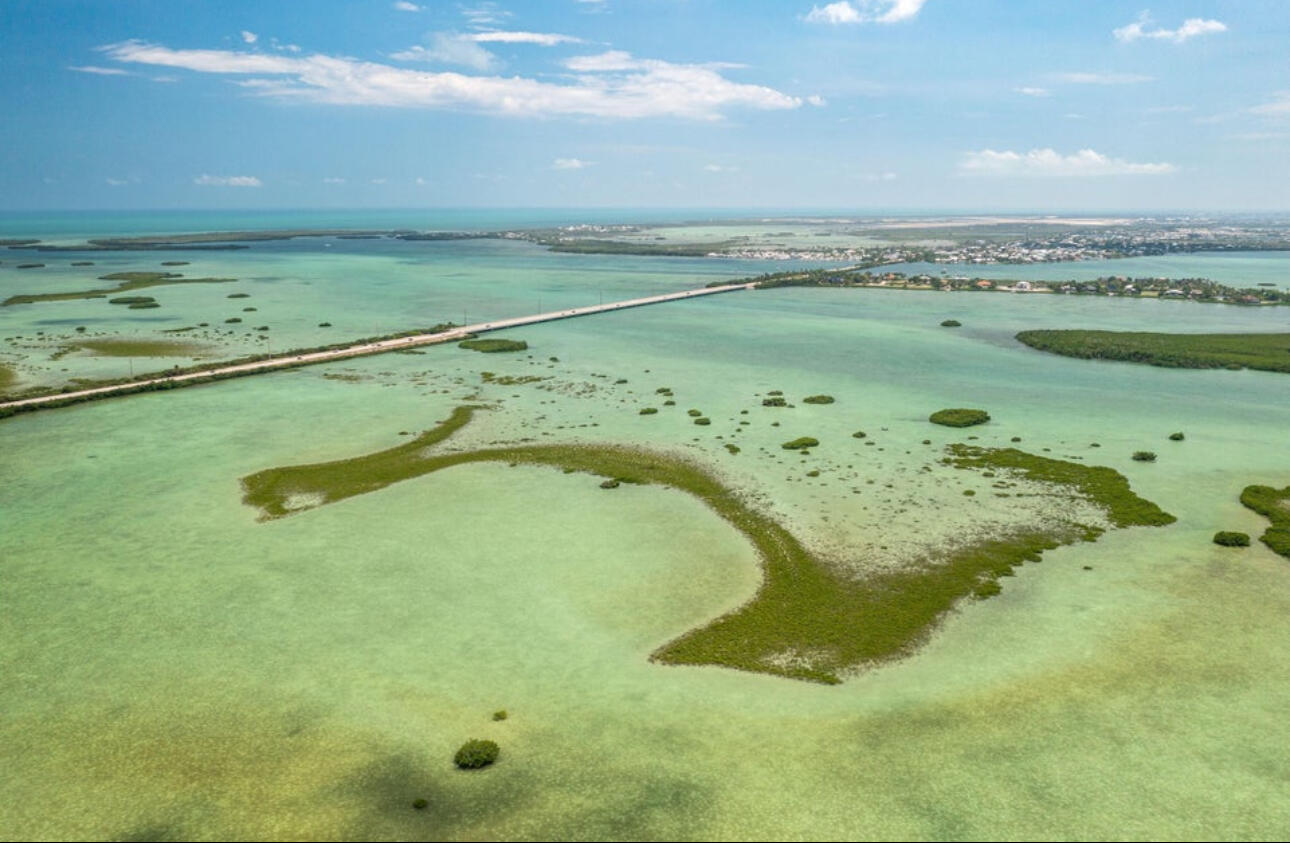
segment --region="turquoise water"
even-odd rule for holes
[[[1280,837],[1287,823],[1290,566],[1261,546],[1234,552],[1208,543],[1215,529],[1262,530],[1235,498],[1246,483],[1287,484],[1290,378],[1265,372],[1179,371],[1050,357],[1010,339],[1025,327],[1160,328],[1183,330],[1285,330],[1281,309],[1178,307],[1151,301],[864,290],[784,289],[732,294],[522,329],[529,355],[485,355],[444,347],[39,413],[0,422],[0,748],[0,825],[6,836],[123,838],[678,838]],[[941,446],[964,438],[1112,466],[1180,521],[1169,528],[1112,531],[1095,543],[1058,549],[1006,581],[999,597],[962,606],[915,657],[824,687],[719,669],[664,667],[647,661],[655,647],[749,598],[759,582],[752,546],[693,499],[661,488],[598,489],[598,478],[502,465],[459,467],[268,524],[240,503],[239,477],[266,467],[358,455],[396,444],[469,399],[491,405],[448,448],[524,440],[637,442],[699,459],[838,563],[859,572],[914,563],[965,540],[1072,514],[1053,498],[995,498],[990,479],[940,467]],[[346,325],[427,318],[458,306],[522,310],[538,294],[564,301],[694,286],[731,271],[729,262],[556,255],[516,244],[391,254],[385,241],[351,241],[344,251],[308,243],[199,258],[202,274],[236,266],[253,296],[280,335],[307,337],[324,311]],[[451,752],[470,736],[497,739],[502,760],[484,773],[455,772]],[[160,287],[153,292],[181,319],[220,309],[223,293]],[[987,407],[995,421],[968,432],[929,426],[927,412],[958,405]],[[762,409],[758,392],[835,395],[834,405]],[[548,378],[516,387],[481,383],[480,371]],[[822,442],[804,461],[778,445],[801,434]],[[662,385],[679,404],[642,417]],[[683,414],[694,406],[714,420],[702,429]],[[1160,453],[1155,465],[1130,461],[1143,448]]]

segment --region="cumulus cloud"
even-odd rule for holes
[[[722,165],[712,163],[705,165],[703,169],[707,172],[716,173],[731,173],[736,172],[740,169],[736,166],[730,165]]]
[[[582,39],[573,36],[551,33],[541,33],[522,31],[487,31],[466,35],[465,39],[478,43],[525,43],[543,46],[555,46],[562,43],[582,43]]]
[[[111,177],[106,177],[105,182],[110,186],[124,186],[130,183],[129,181],[124,179],[119,179]]]
[[[870,23],[894,23],[911,19],[916,16],[925,4],[927,0],[841,0],[822,6],[812,6],[811,10],[805,17],[806,22],[834,25]]]
[[[1013,89],[1018,93],[1028,96],[1037,97],[1045,97],[1050,96],[1050,90],[1040,87],[1028,86],[1024,86]]]
[[[1227,26],[1218,20],[1195,18],[1186,19],[1177,29],[1170,30],[1159,27],[1150,30],[1151,22],[1148,12],[1143,12],[1135,22],[1113,30],[1113,35],[1117,40],[1128,43],[1142,39],[1166,40],[1179,44],[1198,36],[1223,32],[1227,31]]]
[[[583,169],[591,165],[591,162],[576,158],[556,158],[552,164],[552,168],[558,170],[572,170]]]
[[[346,184],[346,179],[342,177],[326,177],[322,179],[324,184]]]
[[[240,34],[243,41],[247,44],[254,44],[258,40],[258,36],[256,33],[246,30],[242,30]]]
[[[402,61],[418,61],[461,65],[480,71],[493,70],[499,64],[496,56],[476,43],[468,36],[463,36],[451,33],[436,33],[432,36],[430,46],[414,46],[405,50],[391,54],[391,58]]]
[[[218,50],[179,50],[138,41],[128,41],[100,48],[112,59],[122,62],[183,69],[197,72],[250,77],[239,82],[245,90],[262,97],[336,105],[382,106],[431,109],[462,108],[513,116],[590,116],[631,119],[664,116],[711,120],[720,119],[729,108],[790,109],[801,107],[802,100],[766,86],[733,82],[709,65],[677,64],[659,60],[633,58],[619,51],[565,62],[575,73],[571,80],[556,82],[520,77],[474,76],[451,72],[430,72],[319,54],[303,57]]]
[[[194,179],[194,184],[201,186],[234,187],[261,187],[262,183],[260,179],[254,176],[216,176],[208,174],[202,174]]]
[[[127,76],[132,74],[125,70],[121,69],[87,65],[88,66],[69,66],[68,69],[73,71],[97,75]]]
[[[1250,112],[1258,115],[1278,117],[1283,116],[1290,116],[1290,91],[1276,92],[1272,101],[1249,108]]]
[[[1152,81],[1154,77],[1147,75],[1127,73],[1099,72],[1068,72],[1055,74],[1057,81],[1076,84],[1086,84],[1109,85],[1133,84]]]
[[[1170,163],[1135,163],[1103,155],[1091,149],[1083,149],[1069,155],[1062,155],[1049,147],[1023,153],[987,149],[966,153],[959,165],[959,172],[970,175],[1020,177],[1090,177],[1124,175],[1162,175],[1174,172],[1176,168]]]
[[[405,0],[399,0],[393,4],[393,8],[396,10],[408,12],[418,12],[422,11],[422,7],[414,3],[408,2]]]

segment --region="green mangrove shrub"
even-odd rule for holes
[[[965,408],[950,408],[937,411],[929,415],[929,421],[935,424],[959,428],[973,426],[985,423],[990,420],[990,415],[985,410]]]
[[[1132,458],[1134,461],[1145,462],[1153,462],[1157,459],[1157,455],[1153,452],[1149,451],[1137,451],[1132,454]]]
[[[835,402],[835,398],[833,396],[820,394],[822,395],[817,395],[809,396],[803,399],[803,403],[810,404],[831,404]]]
[[[528,350],[527,342],[504,339],[470,339],[458,343],[458,347],[485,353],[514,352]]]
[[[804,436],[781,444],[781,448],[789,450],[801,450],[818,446],[819,442],[815,437]]]
[[[463,744],[454,755],[454,764],[461,769],[479,769],[493,764],[498,758],[500,751],[498,744],[494,741],[483,739],[472,739]]]
[[[953,319],[946,319],[939,324],[943,327],[960,327],[962,323],[960,321]]]
[[[1218,531],[1214,535],[1212,540],[1214,544],[1226,547],[1248,547],[1251,543],[1251,539],[1248,533],[1236,531]]]

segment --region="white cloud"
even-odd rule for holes
[[[408,12],[421,12],[423,7],[417,5],[406,0],[398,0],[398,2],[393,3],[393,8],[396,10]]]
[[[917,15],[927,0],[853,0],[840,0],[821,7],[813,5],[811,11],[804,16],[807,22],[835,25],[869,23],[894,23],[911,19]]]
[[[895,172],[888,171],[884,172],[876,172],[858,173],[855,177],[862,181],[871,182],[889,182],[897,179],[897,175]]]
[[[403,61],[419,61],[462,65],[480,71],[487,71],[495,68],[498,64],[497,57],[471,40],[470,36],[464,36],[451,33],[435,33],[432,37],[430,47],[414,46],[406,50],[391,54],[391,58]]]
[[[521,43],[536,44],[542,46],[555,46],[562,43],[583,43],[581,39],[573,36],[551,33],[541,33],[521,31],[487,31],[464,36],[467,40],[478,43]]]
[[[565,65],[576,72],[571,81],[553,82],[521,77],[473,76],[450,72],[430,72],[325,55],[301,57],[217,50],[179,50],[130,40],[101,49],[115,61],[251,77],[240,82],[245,90],[263,97],[328,104],[439,109],[463,108],[504,115],[539,117],[578,115],[629,119],[666,116],[710,120],[720,119],[727,108],[790,109],[801,107],[802,100],[769,87],[730,81],[710,66],[632,58],[623,52],[571,60]]]
[[[1146,113],[1151,114],[1184,113],[1192,111],[1194,107],[1186,105],[1170,105],[1168,106],[1153,106],[1145,109]]]
[[[1028,96],[1035,97],[1045,97],[1050,96],[1050,90],[1041,87],[1027,86],[1014,88],[1015,92]]]
[[[194,184],[201,186],[236,187],[261,187],[262,183],[259,178],[252,176],[216,176],[204,174],[194,179]]]
[[[375,185],[383,185],[388,183],[388,179],[384,177],[378,177],[370,180],[371,183]]]
[[[1161,175],[1175,172],[1175,166],[1167,163],[1134,163],[1100,154],[1091,149],[1084,149],[1070,155],[1061,155],[1049,147],[1023,153],[987,149],[966,153],[959,165],[960,173],[973,175],[1023,177],[1088,177],[1122,175]]]
[[[1282,91],[1274,94],[1273,101],[1249,108],[1249,112],[1263,116],[1290,116],[1290,91]]]
[[[425,178],[421,177],[417,177],[414,181],[415,184],[419,186],[426,186],[429,182]]]
[[[97,75],[104,75],[123,76],[134,75],[129,72],[118,68],[111,68],[96,66],[69,66],[68,69],[73,71]]]
[[[511,13],[498,7],[495,2],[482,2],[472,7],[462,7],[461,12],[471,26],[483,26],[501,23],[507,18],[511,17]]]
[[[811,95],[806,97],[806,102],[811,105],[817,107],[823,107],[827,105],[827,101],[824,97],[817,95]]]
[[[1104,72],[1067,72],[1055,74],[1054,78],[1059,81],[1076,84],[1087,84],[1110,85],[1133,84],[1152,81],[1154,77],[1140,74]]]
[[[326,177],[322,179],[324,184],[346,184],[346,179],[342,177]]]
[[[240,34],[243,41],[247,44],[254,44],[258,39],[258,34],[246,30],[242,30]]]
[[[1202,35],[1226,32],[1228,27],[1218,20],[1195,18],[1186,19],[1177,29],[1171,30],[1161,28],[1147,29],[1152,24],[1148,12],[1142,12],[1137,21],[1113,30],[1113,35],[1117,40],[1128,43],[1144,38],[1169,41],[1180,44],[1192,38]]]
[[[552,168],[558,170],[570,170],[583,169],[591,165],[592,162],[585,161],[577,158],[556,158],[552,164]]]
[[[120,179],[109,177],[104,180],[110,186],[122,186],[127,185],[130,181],[124,179]]]
[[[717,173],[730,173],[737,172],[739,168],[736,166],[729,165],[707,164],[703,168],[706,172]]]

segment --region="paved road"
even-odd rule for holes
[[[136,390],[140,387],[170,382],[181,383],[213,376],[260,373],[294,366],[383,353],[413,347],[459,341],[469,334],[478,334],[526,325],[570,318],[684,299],[751,289],[756,285],[750,283],[699,289],[513,318],[464,326],[445,333],[418,335],[369,343],[361,343],[336,349],[299,355],[286,354],[254,362],[215,368],[187,374],[167,375],[127,383],[0,403],[0,408],[33,406],[86,397],[108,397],[112,394]]]

